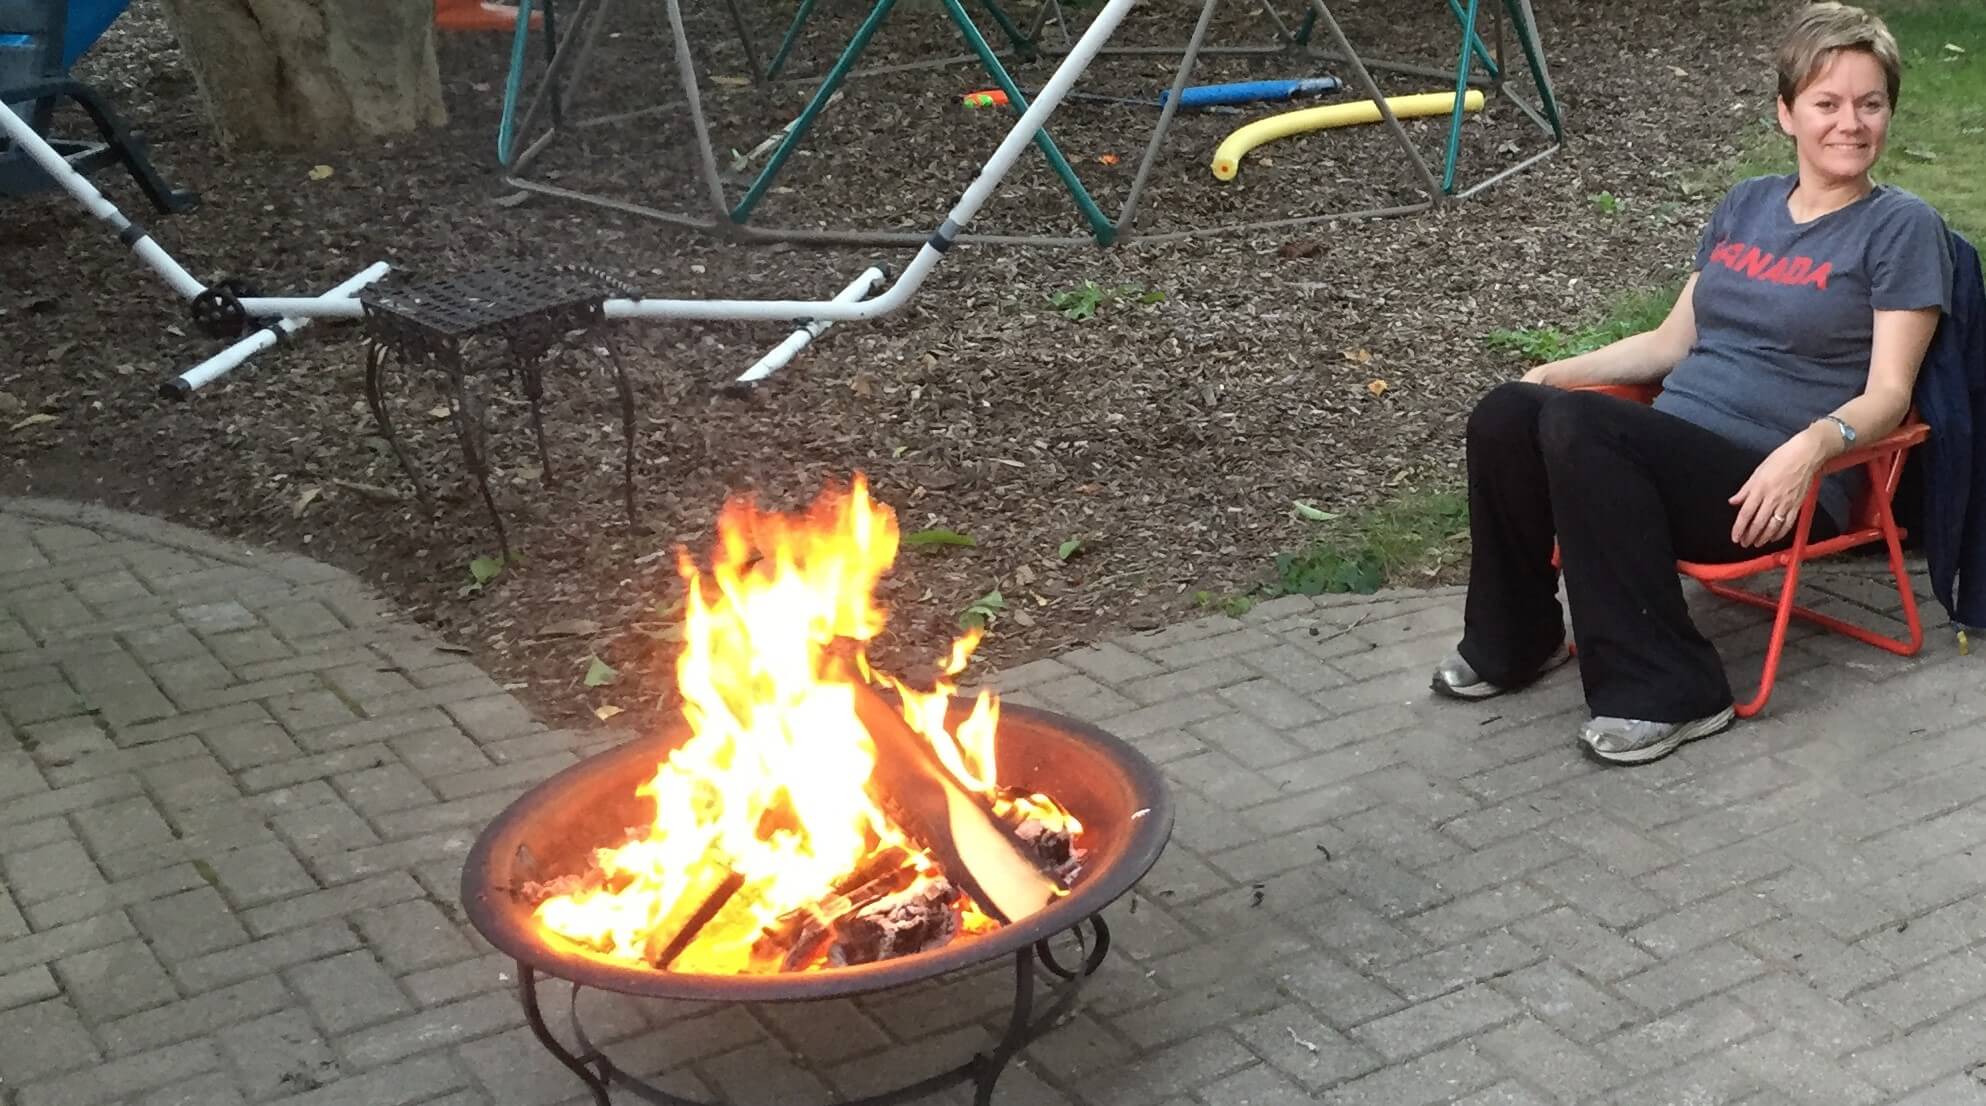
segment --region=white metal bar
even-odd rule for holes
[[[734,384],[750,384],[764,379],[786,365],[815,339],[828,330],[833,324],[826,320],[814,320],[797,329],[777,346],[735,379]],[[837,303],[853,302],[862,298],[888,278],[878,266],[866,270],[831,301]]]
[[[0,130],[46,173],[97,218],[111,225],[139,258],[163,278],[182,297],[191,298],[203,291],[206,286],[190,274],[140,227],[130,221],[57,151],[7,105],[0,101]]]
[[[309,323],[308,317],[286,316],[246,337],[162,385],[161,392],[168,398],[183,399],[199,388],[240,366],[257,353],[280,343]],[[355,299],[358,292],[383,277],[389,270],[389,265],[381,260],[324,293],[318,300]]]
[[[608,299],[602,306],[607,319],[832,322],[875,319],[892,313],[908,303],[966,225],[988,199],[1138,0],[1109,0],[1044,85],[1039,95],[1019,118],[946,217],[892,285],[878,296],[859,300],[732,300]],[[352,318],[362,313],[356,301],[333,301],[311,298],[251,298],[241,301],[251,318],[284,315],[320,318]]]
[[[1043,86],[1040,94],[1018,119],[936,231],[890,287],[877,297],[850,302],[835,301],[610,299],[602,306],[605,318],[700,320],[826,321],[831,322],[873,319],[892,313],[908,303],[964,227],[989,198],[1137,0],[1109,0]]]

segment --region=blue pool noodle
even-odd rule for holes
[[[1335,92],[1343,87],[1341,81],[1333,76],[1315,78],[1263,80],[1187,87],[1180,96],[1180,106],[1189,109],[1287,100],[1299,95]],[[1161,91],[1159,101],[1162,105],[1170,93]]]

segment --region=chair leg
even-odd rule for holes
[[[1741,718],[1751,718],[1763,710],[1771,695],[1782,656],[1786,635],[1792,616],[1798,609],[1795,603],[1801,563],[1798,559],[1788,565],[1778,600],[1774,605],[1775,615],[1758,688],[1752,700],[1734,705],[1735,714]],[[1714,593],[1738,592],[1742,596],[1748,595],[1736,589],[1728,589],[1718,585],[1710,585]],[[1746,596],[1754,600],[1762,597]]]
[[[1878,523],[1884,535],[1891,571],[1897,585],[1909,637],[1903,641],[1881,638],[1862,638],[1870,643],[1904,656],[1913,656],[1921,650],[1924,634],[1917,602],[1909,580],[1900,541],[1900,532],[1894,520],[1890,497],[1882,497],[1878,504]]]

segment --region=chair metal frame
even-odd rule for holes
[[[1908,450],[1928,440],[1931,431],[1912,410],[1899,427],[1875,442],[1848,450],[1823,466],[1806,493],[1795,524],[1791,548],[1733,563],[1705,564],[1678,560],[1676,569],[1720,597],[1775,612],[1760,681],[1754,697],[1735,706],[1737,716],[1748,719],[1762,711],[1772,694],[1791,620],[1795,617],[1902,657],[1918,654],[1924,641],[1923,626],[1901,547],[1904,531],[1894,519],[1893,500]],[[1908,632],[1906,637],[1892,637],[1797,604],[1796,599],[1802,568],[1807,562],[1878,542],[1884,543]],[[1823,477],[1859,466],[1867,468],[1868,485],[1852,506],[1848,527],[1838,536],[1812,541],[1811,530]],[[1606,385],[1588,389],[1643,403],[1653,402],[1660,385]],[[1736,586],[1731,581],[1778,569],[1785,573],[1776,595]]]

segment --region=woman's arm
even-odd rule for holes
[[[1869,444],[1885,436],[1901,424],[1910,407],[1921,362],[1935,334],[1941,313],[1936,307],[1911,310],[1878,310],[1874,312],[1870,370],[1865,391],[1836,409],[1833,414],[1856,429],[1858,444]],[[1824,463],[1847,450],[1838,428],[1824,418],[1803,431],[1800,437],[1812,437]]]
[[[1567,388],[1589,385],[1650,383],[1660,380],[1686,356],[1697,340],[1692,298],[1699,274],[1692,273],[1667,316],[1657,328],[1630,336],[1593,351],[1533,368],[1522,377],[1525,381]]]
[[[1921,363],[1935,332],[1942,311],[1934,307],[1908,310],[1877,310],[1874,314],[1869,378],[1864,391],[1832,412],[1855,429],[1859,445],[1872,444],[1896,428],[1908,412]],[[1809,487],[1821,467],[1849,449],[1837,426],[1824,417],[1801,431],[1767,457],[1730,502],[1739,507],[1731,538],[1739,546],[1763,545],[1779,539],[1791,529]]]

